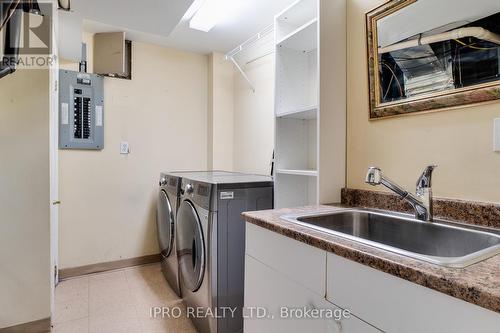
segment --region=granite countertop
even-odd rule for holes
[[[401,278],[463,300],[490,310],[500,313],[500,255],[491,258],[465,268],[453,268],[443,267],[382,250],[340,237],[328,234],[281,219],[282,215],[331,211],[343,207],[339,205],[326,206],[322,205],[297,208],[260,211],[243,213],[244,218],[248,222],[329,252]]]

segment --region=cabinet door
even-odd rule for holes
[[[326,295],[326,251],[314,247],[247,222],[246,227],[246,248],[245,253],[255,259],[279,272],[291,280],[304,287],[313,291],[317,294],[322,296]]]
[[[445,332],[462,333],[476,332],[487,333],[500,333],[500,315],[497,313],[402,279],[330,253],[328,253],[328,259],[327,300],[348,309],[361,318],[387,332],[394,333],[441,333]]]
[[[297,318],[297,316],[289,316],[291,309],[301,310],[319,308],[325,301],[321,296],[289,279],[281,273],[273,269],[250,256],[246,254],[245,267],[245,308],[244,333],[263,333],[268,332],[277,333],[281,332],[292,333],[296,332],[298,333],[309,332],[320,333],[325,332],[325,324],[323,319],[309,319]],[[266,318],[257,318],[256,308],[262,313],[265,309]],[[251,314],[250,311],[254,311],[253,316],[249,318]]]

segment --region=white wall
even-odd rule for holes
[[[208,58],[209,73],[208,120],[208,138],[207,142],[208,156],[208,169],[233,171],[233,164],[234,146],[233,142],[234,130],[234,113],[233,68],[231,63],[225,60],[224,55],[217,53],[211,53]]]
[[[270,49],[268,44],[257,44],[244,51],[244,59],[239,62],[255,87],[255,93],[235,67],[219,53],[212,53],[209,57],[208,137],[207,144],[209,169],[222,170],[232,170],[240,172],[263,174],[270,174],[270,163],[274,146],[274,55],[271,54],[246,64],[247,61],[267,53]]]
[[[274,54],[270,54],[250,63],[244,67],[245,72],[255,87],[255,93],[251,90],[248,84],[236,69],[234,72],[234,169],[238,171],[261,174],[269,174],[271,169],[270,163],[274,146]],[[255,54],[266,54],[254,50]]]
[[[67,150],[60,152],[60,196],[61,200],[60,233],[60,269],[136,257],[158,253],[155,220],[157,185],[160,171],[207,169],[207,69],[208,61],[206,56],[183,52],[143,43],[133,43],[133,55],[132,80],[105,78],[105,149],[101,151],[89,151]],[[131,152],[128,156],[119,154],[119,141],[129,141]],[[92,37],[86,34],[85,39],[90,42]]]
[[[50,317],[50,282],[49,225],[50,221],[49,172],[49,76],[47,70],[18,70],[17,72],[0,80],[0,258],[0,328],[7,327]]]

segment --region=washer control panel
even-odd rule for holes
[[[212,190],[212,185],[210,184],[195,181],[187,179],[182,179],[181,193],[184,197],[189,199],[199,206],[208,210],[210,207],[211,194]]]

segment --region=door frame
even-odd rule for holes
[[[52,13],[52,29],[53,61],[49,68],[49,93],[50,127],[49,131],[50,179],[50,266],[51,278],[50,276],[51,288],[51,313],[54,314],[55,288],[58,282],[59,244],[59,152],[58,148],[59,134],[59,100],[58,91],[59,69],[58,46],[58,15],[57,2],[53,0]]]

